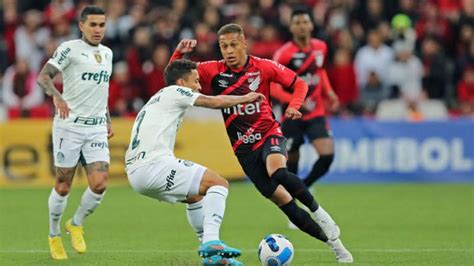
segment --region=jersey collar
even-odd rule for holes
[[[235,73],[239,73],[246,72],[250,64],[250,60],[251,56],[249,55],[247,55],[247,60],[245,64],[241,67],[236,69],[232,69],[228,66],[226,64],[227,69],[232,72]]]

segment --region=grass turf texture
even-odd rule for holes
[[[0,265],[173,265],[180,266],[201,264],[197,252],[198,241],[187,222],[184,204],[172,205],[162,203],[140,196],[126,186],[110,187],[102,204],[86,221],[85,226],[88,251],[83,255],[76,254],[71,248],[69,236],[64,233],[64,222],[72,216],[77,207],[84,188],[74,188],[68,200],[68,206],[62,220],[63,240],[70,259],[65,262],[55,262],[50,257],[47,244],[48,224],[47,201],[51,188],[16,188],[0,189]],[[357,265],[471,265],[474,260],[474,184],[387,184],[383,185],[322,185],[316,188],[317,199],[333,216],[341,227],[343,241],[353,254]],[[256,253],[257,245],[264,236],[271,233],[281,233],[290,238],[296,250],[293,265],[336,265],[334,256],[325,245],[299,231],[287,229],[287,221],[284,215],[270,202],[260,196],[253,186],[247,183],[232,183],[220,237],[230,245],[242,249],[243,255],[239,259],[247,265],[259,265]]]

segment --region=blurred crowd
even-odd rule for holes
[[[224,23],[233,22],[243,25],[248,41],[250,54],[269,59],[283,43],[291,39],[288,27],[292,7],[305,4],[312,14],[315,25],[314,37],[327,41],[329,52],[326,66],[332,85],[341,102],[341,108],[331,115],[349,116],[358,115],[370,116],[398,114],[417,121],[428,117],[474,116],[474,1],[470,0],[274,0],[203,0],[199,1],[177,0],[0,0],[0,15],[0,118],[11,119],[22,117],[51,117],[52,103],[35,81],[38,72],[60,43],[80,37],[77,22],[78,15],[85,5],[94,4],[104,7],[107,13],[107,28],[103,43],[114,51],[113,77],[110,83],[109,108],[113,116],[133,116],[150,96],[164,86],[163,71],[176,44],[183,38],[195,38],[199,42],[190,59],[200,61],[220,58],[216,32]],[[61,89],[61,78],[57,77],[56,86]]]

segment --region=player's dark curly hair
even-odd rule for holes
[[[92,5],[87,5],[82,11],[80,15],[80,21],[85,22],[87,18],[88,15],[104,15],[106,14],[105,10],[100,7]]]
[[[171,85],[175,85],[177,80],[183,78],[184,80],[186,76],[190,74],[192,70],[197,69],[197,65],[196,63],[189,60],[181,59],[177,60],[175,60],[170,63],[165,69],[164,73],[164,77],[166,85],[170,86]]]

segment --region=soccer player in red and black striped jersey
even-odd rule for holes
[[[309,12],[305,9],[300,8],[293,10],[290,21],[290,32],[292,33],[293,39],[282,46],[274,55],[274,60],[286,66],[296,72],[308,85],[309,89],[301,109],[303,115],[301,119],[295,120],[286,119],[282,118],[282,130],[284,135],[288,140],[289,147],[288,156],[288,168],[290,172],[297,174],[298,170],[299,150],[300,146],[305,142],[305,135],[311,142],[319,156],[318,160],[314,164],[311,171],[304,179],[304,183],[309,187],[326,173],[329,169],[334,157],[334,145],[328,123],[325,118],[325,107],[323,103],[323,93],[325,93],[331,101],[331,108],[335,110],[339,104],[338,98],[332,89],[324,66],[327,54],[327,46],[325,42],[311,37],[312,33],[314,27]],[[292,98],[291,91],[289,91],[278,84],[272,84],[271,89],[271,96],[283,103],[283,107],[287,106]]]
[[[211,95],[241,95],[253,91],[261,93],[266,96],[265,101],[239,105],[221,110],[231,144],[242,168],[261,194],[275,203],[299,229],[324,242],[333,249],[339,262],[352,262],[352,255],[345,248],[339,238],[340,232],[339,228],[330,216],[315,200],[303,182],[295,175],[289,172],[286,167],[286,139],[283,135],[279,124],[273,116],[270,99],[270,84],[274,82],[293,91],[293,96],[284,115],[289,119],[296,119],[301,118],[300,108],[307,91],[307,84],[291,70],[277,62],[252,56],[247,54],[247,43],[241,26],[234,24],[226,24],[218,32],[218,41],[223,60],[202,62],[198,64],[198,72],[202,88],[201,93]],[[196,41],[187,39],[179,43],[170,61],[181,58],[186,53],[191,52],[196,45]],[[310,210],[312,216],[294,202],[295,197]]]

